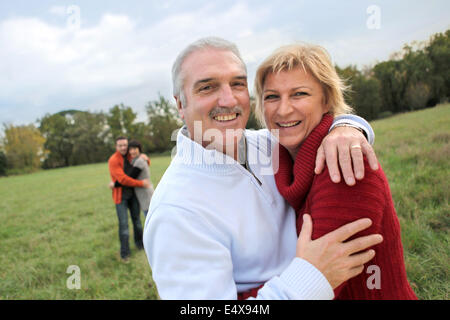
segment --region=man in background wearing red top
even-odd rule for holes
[[[110,173],[112,181],[118,181],[121,186],[113,188],[112,196],[114,201],[119,222],[120,257],[124,262],[128,262],[130,254],[129,241],[128,216],[128,210],[130,211],[134,232],[134,241],[138,249],[143,249],[142,236],[143,233],[140,218],[140,211],[139,204],[133,189],[135,187],[140,187],[149,188],[149,180],[137,180],[130,177],[126,174],[127,168],[131,167],[128,151],[128,139],[125,137],[118,137],[116,140],[116,152],[109,158],[108,163]]]

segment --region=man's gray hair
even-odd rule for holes
[[[192,43],[181,52],[177,57],[172,67],[173,95],[181,100],[183,107],[185,107],[186,101],[184,94],[182,89],[184,84],[185,76],[181,71],[182,64],[187,57],[194,52],[208,48],[220,49],[221,50],[231,51],[242,63],[245,72],[247,72],[245,63],[244,62],[237,47],[234,43],[218,37],[206,37],[198,40]]]

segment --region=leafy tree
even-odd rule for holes
[[[419,81],[421,82],[410,83],[407,88],[405,94],[405,98],[409,110],[413,110],[420,109],[426,107],[428,102],[431,98],[432,94],[430,86],[426,83]]]
[[[158,100],[150,101],[146,107],[148,118],[148,127],[149,133],[147,137],[150,143],[151,151],[161,152],[164,151],[169,150],[175,146],[176,141],[174,141],[173,136],[176,130],[182,125],[182,121],[179,119],[177,110],[175,105],[161,95],[160,93]]]
[[[68,166],[70,165],[70,156],[71,158],[74,143],[71,134],[70,129],[72,122],[70,117],[72,113],[68,116],[62,113],[58,113],[52,115],[48,114],[41,119],[39,129],[45,139],[45,149],[49,152],[44,162],[43,167],[46,168],[52,168]]]
[[[73,117],[73,123],[70,129],[70,135],[72,138],[73,143],[72,152],[70,159],[70,165],[76,165],[106,161],[113,151],[114,150],[107,145],[107,138],[109,131],[107,125],[106,116],[102,113],[77,112]]]
[[[103,113],[97,113],[83,112],[75,110],[70,110],[51,115],[46,115],[41,121],[40,130],[46,139],[45,146],[49,153],[44,162],[44,168],[51,168],[91,163],[106,161],[109,155],[113,152],[113,148],[108,145],[109,132],[106,117]]]
[[[448,99],[450,92],[450,29],[443,33],[439,33],[431,37],[428,43],[413,42],[411,45],[405,45],[402,51],[393,55],[391,60],[377,64],[374,68],[374,73],[380,84],[382,96],[384,111],[400,112],[418,109],[432,106],[440,102]]]
[[[347,104],[353,107],[355,107],[354,102],[355,95],[359,92],[355,89],[354,84],[356,80],[362,76],[360,71],[356,68],[356,66],[351,65],[344,68],[340,68],[339,66],[335,66],[336,70],[338,74],[350,88],[349,89],[345,94],[345,100]]]
[[[44,154],[44,144],[45,140],[37,128],[33,124],[27,125],[17,126],[11,125],[4,125],[4,147],[8,164],[11,169],[33,171],[41,167],[41,159]]]
[[[339,75],[349,84],[351,89],[346,93],[346,102],[355,109],[355,112],[362,117],[368,120],[376,119],[380,111],[382,102],[380,95],[380,88],[379,81],[371,75],[370,69],[366,70],[364,73],[360,71],[354,66],[349,66],[344,69],[336,68]]]
[[[391,111],[395,113],[408,109],[406,107],[407,104],[404,99],[407,86],[407,73],[401,60],[390,60],[377,64],[374,68],[374,73],[380,84],[382,96],[382,107],[381,111]]]
[[[7,172],[7,159],[5,153],[2,151],[0,151],[0,176],[5,176]]]
[[[431,80],[433,65],[429,57],[421,47],[420,43],[416,44],[412,44],[416,46],[416,50],[413,49],[413,46],[405,45],[404,48],[403,64],[407,73],[406,82],[406,89],[404,93],[405,109],[408,110],[414,110],[426,107],[428,101],[431,97],[432,93],[430,89],[432,85],[432,78]]]
[[[137,140],[141,143],[143,152],[147,153],[148,152],[153,152],[155,148],[152,139],[152,135],[150,131],[149,125],[148,125],[143,122],[137,122],[135,125],[135,131],[134,135],[128,137],[131,139]]]
[[[380,85],[378,80],[374,78],[370,77],[361,76],[355,80],[353,86],[354,90],[358,93],[354,95],[354,105],[356,113],[362,117],[368,120],[372,120],[377,118],[381,108]]]
[[[425,48],[425,52],[431,61],[432,63],[432,67],[430,71],[431,75],[432,102],[430,101],[429,105],[435,104],[450,97],[450,29],[443,33],[438,33],[432,36],[428,44]]]
[[[135,122],[137,115],[132,109],[131,107],[120,104],[121,105],[116,105],[109,110],[109,114],[106,116],[107,122],[110,128],[110,132],[112,136],[113,142],[119,136],[123,136],[130,137],[134,136],[137,132],[138,128]]]

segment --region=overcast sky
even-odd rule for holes
[[[236,43],[248,67],[251,89],[256,66],[278,46],[296,41],[306,41],[323,45],[328,49],[336,64],[343,67],[353,63],[360,67],[388,59],[392,53],[400,50],[404,44],[416,40],[427,40],[432,34],[450,29],[450,0],[406,1],[368,1],[360,0],[326,1],[252,1],[182,1],[176,0],[162,1],[55,1],[1,0],[0,5],[0,123],[28,124],[49,113],[71,108],[94,111],[107,110],[115,104],[123,103],[133,108],[144,120],[146,103],[156,98],[159,92],[166,97],[171,97],[170,69],[177,53],[192,41],[205,36],[220,36]]]

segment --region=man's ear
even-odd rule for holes
[[[180,98],[175,96],[174,97],[176,101],[176,104],[179,115],[182,120],[184,120],[184,109]]]

